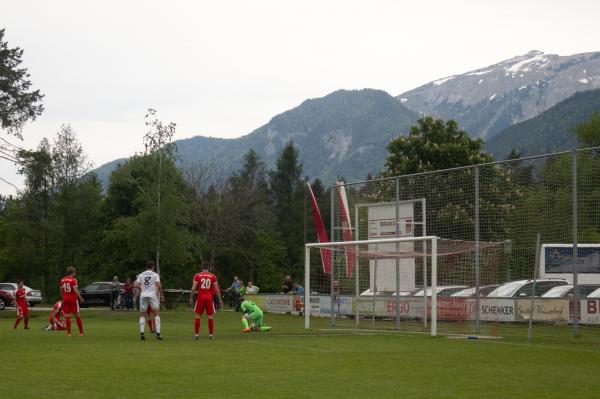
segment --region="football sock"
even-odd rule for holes
[[[19,324],[21,320],[21,318],[19,317],[17,317],[14,325],[14,329],[16,329]]]
[[[145,323],[145,318],[144,316],[140,316],[139,323],[140,333],[144,333]]]
[[[242,322],[243,326],[245,329],[249,328],[249,324],[247,319],[246,318],[242,318]]]
[[[81,318],[78,315],[76,318],[76,321],[80,334],[83,334],[83,327]]]
[[[28,328],[28,317],[25,317],[24,320],[24,327],[27,328]]]
[[[153,324],[153,320],[149,319],[148,318],[147,323],[149,328],[152,332],[154,329]]]
[[[271,327],[269,326],[261,326],[260,329],[260,331],[270,331],[271,329]]]
[[[67,318],[66,316],[66,322],[67,332],[70,336],[71,332],[71,318],[69,315]]]
[[[195,319],[194,328],[195,334],[197,335],[199,334],[200,326],[200,319],[198,318]]]
[[[214,327],[214,319],[208,319],[208,323],[209,335],[213,335]]]
[[[160,334],[161,330],[161,322],[160,317],[158,314],[154,319],[154,324],[155,330],[157,334]]]

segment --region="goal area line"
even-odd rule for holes
[[[424,335],[428,336],[431,334],[427,331],[415,331],[393,330],[382,330],[364,329],[342,328],[322,328],[317,331],[330,332],[351,332],[355,335],[362,335],[361,333],[369,333],[364,335],[372,335],[379,334],[383,335],[388,334],[407,334]],[[453,339],[474,339],[497,340],[501,340],[504,338],[500,336],[478,335],[461,334],[449,333],[439,333],[438,331],[437,336]]]

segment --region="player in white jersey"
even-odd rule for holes
[[[140,336],[141,340],[145,340],[145,335],[144,331],[146,321],[145,317],[149,306],[154,319],[157,340],[162,340],[160,333],[161,329],[160,314],[160,301],[164,301],[164,297],[159,275],[155,271],[155,264],[151,260],[147,265],[147,270],[138,275],[135,285],[138,289],[137,292],[140,297],[140,318],[139,322],[140,330]]]

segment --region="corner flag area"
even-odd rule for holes
[[[12,330],[13,312],[0,311],[0,371],[4,397],[87,398],[124,398],[139,397],[164,398],[187,397],[220,398],[398,398],[530,398],[571,397],[592,398],[600,389],[600,379],[593,377],[600,366],[600,338],[566,338],[562,333],[560,343],[549,335],[528,343],[506,336],[502,339],[454,339],[415,333],[373,332],[366,330],[332,329],[327,319],[315,319],[310,332],[303,331],[303,318],[292,315],[264,315],[273,329],[269,332],[241,334],[240,312],[220,312],[215,315],[215,341],[209,341],[205,321],[201,324],[200,340],[193,340],[194,316],[189,310],[166,311],[162,315],[164,341],[158,341],[149,333],[146,341],[139,341],[137,313],[83,310],[82,315],[86,328],[85,337],[67,337],[64,331],[41,331],[48,315],[44,312],[31,312],[31,330]]]

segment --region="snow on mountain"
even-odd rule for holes
[[[507,127],[535,116],[546,110],[579,91],[600,88],[600,52],[586,53],[566,56],[534,51],[505,60],[493,65],[440,79],[398,95],[404,105],[416,112],[446,119],[456,119],[462,127],[473,136],[488,139]]]

